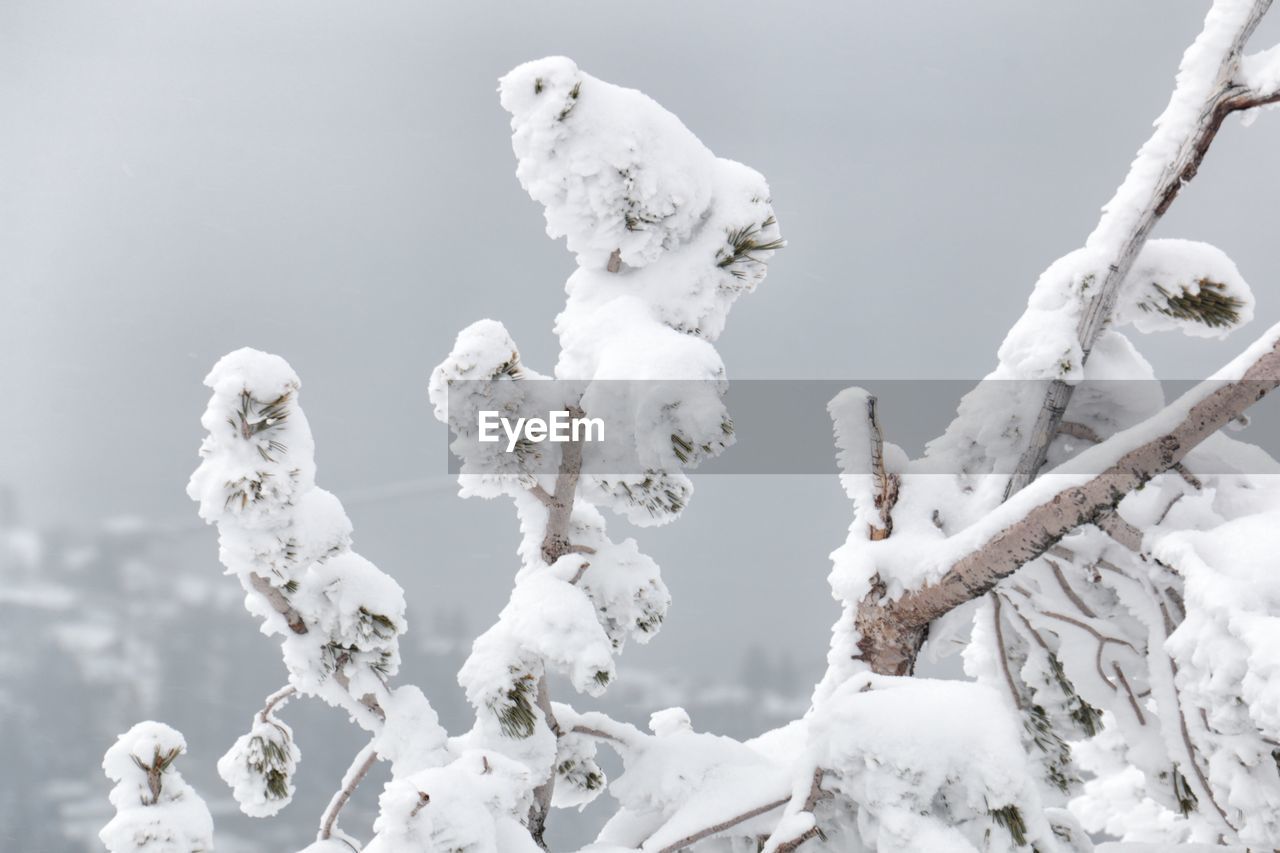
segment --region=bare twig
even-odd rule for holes
[[[378,760],[378,756],[371,742],[358,752],[344,776],[340,788],[335,794],[323,813],[317,840],[326,840],[331,838],[340,812],[350,799],[357,787]]]
[[[1049,565],[1060,587],[1071,602],[1081,613],[1090,618],[1096,618],[1096,613],[1089,608],[1070,585],[1061,569],[1058,563],[1046,557],[1044,561]]]
[[[592,549],[582,546],[575,546],[570,539],[570,528],[578,481],[581,473],[583,453],[582,441],[573,440],[564,443],[554,493],[549,495],[542,491],[549,510],[541,550],[542,559],[549,566],[561,557],[570,553],[593,553]],[[555,768],[551,768],[547,779],[535,789],[527,824],[531,837],[541,848],[546,849],[544,838],[546,820],[550,812],[556,780]],[[552,709],[545,672],[539,678],[536,690],[538,708],[542,708],[547,724],[559,739],[561,734]],[[565,407],[570,417],[576,419],[585,417],[584,411],[576,404]],[[584,564],[573,579],[574,585],[580,580],[586,568]]]
[[[530,808],[528,826],[530,834],[539,847],[547,850],[544,838],[546,821],[550,812],[556,779],[556,774],[554,765],[549,769],[548,778],[534,790],[533,802]],[[543,712],[546,723],[558,741],[564,735],[554,715],[550,699],[547,677],[544,673],[538,680],[535,700],[537,707]]]
[[[772,834],[766,841],[763,850],[769,850],[773,853],[792,853],[807,841],[816,837],[825,837],[816,822],[814,824],[793,838],[786,840],[777,839],[777,843],[772,848],[768,846],[776,840]],[[815,768],[808,793],[800,811],[809,815],[813,815],[820,801],[832,795],[821,787],[827,771],[820,768]]]
[[[1189,485],[1198,490],[1203,489],[1203,482],[1182,463],[1179,463],[1172,467]]]
[[[1123,687],[1128,697],[1129,702],[1137,720],[1141,725],[1146,726],[1146,720],[1139,703],[1122,670],[1118,663],[1113,661],[1112,666],[1118,680]]]
[[[263,723],[267,722],[268,718],[276,707],[285,703],[297,693],[296,687],[290,685],[286,685],[268,696],[264,702],[264,706],[259,713],[259,718]]]
[[[1024,710],[1024,703],[1014,680],[1008,660],[1004,639],[1001,612],[1001,595],[993,592],[991,596],[994,629],[997,652],[1003,675],[1015,706],[1020,710]]]
[[[869,525],[869,539],[876,541],[888,538],[893,530],[892,511],[897,502],[900,484],[900,476],[886,472],[883,454],[883,436],[877,413],[877,397],[867,394],[866,399],[866,414],[870,439],[870,453],[872,474],[875,485],[874,503],[879,511],[880,525]]]
[[[688,835],[660,849],[655,853],[675,853],[698,842],[734,827],[746,821],[759,816],[786,805],[790,800],[789,796],[754,808],[713,825],[706,827]]]

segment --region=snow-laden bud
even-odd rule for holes
[[[443,764],[448,760],[447,734],[440,724],[436,713],[420,689],[412,685],[404,685],[390,692],[381,705],[386,716],[384,725],[373,741],[373,747],[378,756],[391,764],[393,777],[403,777],[427,768]]]
[[[230,788],[242,812],[252,817],[271,817],[291,802],[295,790],[294,776],[301,754],[294,741],[291,727],[269,712],[266,716],[255,715],[250,731],[240,737],[226,754],[217,762],[218,774]]]
[[[208,809],[203,801],[184,780],[173,763],[186,749],[186,742],[179,732],[162,723],[148,721],[137,724],[120,736],[104,757],[102,766],[109,779],[116,783],[109,796],[117,814],[98,834],[110,853],[202,853],[213,850],[213,823]]]

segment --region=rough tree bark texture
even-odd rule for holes
[[[1247,409],[1280,384],[1280,340],[1276,341],[1238,380],[1225,383],[1193,405],[1183,420],[1172,430],[1119,455],[1106,470],[1082,484],[1065,488],[1021,516],[1018,520],[954,563],[940,581],[907,593],[894,601],[883,600],[883,586],[861,601],[856,617],[861,655],[875,673],[894,675],[910,674],[930,623],[953,609],[990,591],[999,581],[1042,554],[1075,528],[1104,519],[1129,492],[1179,463],[1189,451]]]
[[[1112,315],[1120,288],[1153,228],[1175,199],[1183,185],[1192,179],[1227,115],[1275,101],[1275,96],[1251,92],[1236,81],[1240,58],[1245,45],[1271,4],[1271,0],[1255,0],[1251,11],[1221,55],[1216,86],[1201,108],[1201,120],[1181,139],[1176,141],[1176,152],[1169,160],[1159,181],[1154,184],[1140,216],[1124,225],[1124,234],[1109,233],[1115,221],[1112,210],[1105,214],[1090,240],[1100,237],[1119,247],[1081,319],[1078,334],[1086,361],[1098,336]],[[1021,490],[1034,478],[1044,463],[1050,442],[1057,433],[1074,389],[1072,385],[1056,380],[1049,385],[1029,441],[1007,486],[1006,497]],[[1148,168],[1140,156],[1134,167]],[[1158,127],[1152,141],[1163,132]]]

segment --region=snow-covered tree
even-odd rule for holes
[[[393,687],[406,620],[403,595],[393,580],[351,550],[351,526],[337,498],[316,486],[312,439],[298,402],[299,379],[281,358],[245,349],[228,355],[211,371],[203,460],[188,490],[220,533],[221,557],[268,634],[280,637],[289,678],[218,766],[247,814],[271,815],[288,802],[300,753],[278,712],[290,695],[315,696],[345,710],[369,735],[321,820],[313,853],[360,848],[336,823],[343,806],[377,760],[391,765],[367,853],[536,853],[553,807],[578,807],[607,790],[619,805],[591,853],[870,853],[1076,853],[1092,850],[1091,831],[1172,847],[1186,841],[1260,849],[1280,848],[1280,488],[1280,462],[1222,432],[1280,382],[1280,326],[1270,330],[1209,380],[1168,402],[1129,332],[1224,336],[1252,319],[1253,293],[1225,253],[1201,242],[1149,238],[1229,115],[1280,102],[1280,48],[1244,55],[1269,0],[1217,0],[1183,60],[1171,102],[1090,238],[1043,273],[988,378],[962,400],[954,421],[916,460],[888,441],[874,396],[856,388],[830,401],[842,482],[854,508],[848,541],[833,554],[832,592],[841,605],[824,675],[803,718],[746,742],[699,731],[680,707],[654,712],[647,731],[551,698],[551,675],[592,696],[610,687],[624,643],[652,638],[670,601],[656,565],[633,542],[608,537],[604,509],[644,526],[674,521],[693,494],[685,471],[733,443],[724,367],[714,347],[733,301],[762,281],[770,255],[782,244],[763,177],[709,152],[678,120],[643,95],[593,79],[564,57],[528,62],[501,79],[501,104],[511,114],[518,178],[578,260],[556,328],[561,353],[550,375],[533,370],[502,323],[485,319],[464,329],[429,383],[436,415],[451,428],[462,496],[511,498],[522,535],[513,591],[496,624],[477,639],[458,677],[476,716],[471,731],[448,738],[424,694],[412,685]],[[505,441],[486,433],[487,412],[521,425],[552,412],[602,424],[602,441],[510,430]],[[917,660],[963,645],[967,681],[917,678]],[[624,774],[607,781],[596,758],[602,744],[621,755]]]

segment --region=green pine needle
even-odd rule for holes
[[[994,822],[1008,832],[1017,846],[1025,846],[1027,842],[1025,819],[1016,805],[1007,805],[989,812]]]
[[[1226,285],[1206,278],[1197,279],[1198,291],[1193,294],[1185,284],[1176,295],[1155,282],[1152,286],[1159,296],[1157,301],[1144,300],[1138,304],[1142,310],[1159,313],[1172,319],[1196,322],[1212,328],[1232,327],[1240,322],[1240,310],[1244,305],[1244,301],[1230,294]]]

